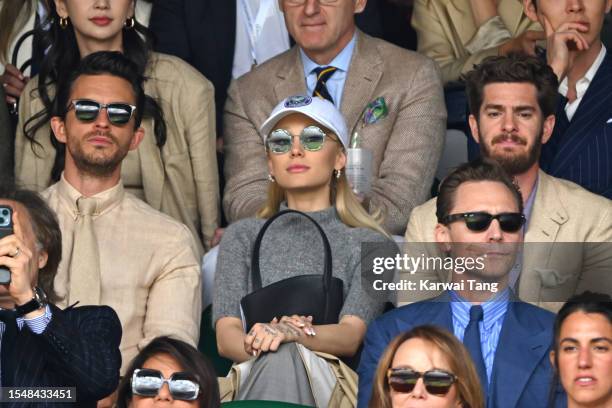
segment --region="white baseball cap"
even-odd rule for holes
[[[303,95],[294,95],[285,99],[276,106],[260,128],[265,143],[268,136],[278,122],[283,118],[293,113],[300,113],[307,116],[330,130],[337,135],[344,147],[348,149],[349,139],[347,125],[340,111],[330,102],[322,98]]]

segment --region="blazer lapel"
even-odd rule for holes
[[[503,406],[512,407],[517,406],[518,400],[525,388],[528,380],[549,349],[550,343],[550,335],[547,330],[537,327],[530,327],[526,320],[530,316],[522,316],[519,310],[520,303],[515,300],[510,302],[500,335],[493,366],[492,381],[487,406],[496,407],[500,405],[497,395],[504,399]]]
[[[569,215],[562,202],[553,183],[553,178],[540,170],[538,177],[538,187],[527,231],[525,235],[525,244],[523,248],[523,261],[519,283],[518,293],[522,299],[540,299],[541,279],[538,274],[542,261],[550,258],[552,249],[561,228],[569,219]]]
[[[466,45],[472,38],[476,32],[476,29],[468,0],[448,0],[446,7],[446,10],[452,22],[456,33],[460,39],[462,45]]]
[[[522,3],[518,1],[514,0],[501,0],[498,6],[498,10],[499,14],[506,25],[507,29],[512,33],[516,33],[521,22],[524,16]]]
[[[365,108],[369,102],[375,98],[374,92],[382,76],[382,68],[383,60],[379,53],[375,42],[361,32],[357,30],[357,38],[349,69],[342,94],[342,104],[340,108],[347,122],[348,127],[352,133],[355,129]]]
[[[143,187],[146,197],[145,197],[148,204],[159,211],[161,207],[162,193],[164,188],[165,176],[162,154],[159,147],[156,144],[152,126],[146,125],[142,122],[145,129],[145,136],[137,151],[131,152],[129,154],[139,154],[140,163]]]
[[[429,324],[441,327],[453,333],[452,314],[450,303],[451,301],[448,292],[443,292],[442,294],[432,299],[424,301],[428,304],[428,308],[423,308],[423,312],[416,316],[412,314],[405,316],[405,321],[401,320],[398,320],[398,332],[404,332],[408,326],[410,328],[422,325]]]
[[[608,51],[603,61],[581,102],[565,134],[555,134],[555,137],[561,137],[560,144],[551,167],[551,174],[556,174],[562,169],[574,162],[582,151],[585,145],[593,141],[593,138],[589,131],[594,128],[601,126],[609,118],[612,101],[612,56]]]
[[[280,101],[289,96],[298,94],[302,94],[306,92],[306,81],[305,81],[303,65],[298,46],[294,46],[286,55],[285,60],[285,64],[276,72],[277,81],[274,87],[275,101]]]

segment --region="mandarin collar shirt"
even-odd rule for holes
[[[326,86],[334,101],[335,106],[340,110],[342,99],[342,95],[350,64],[356,42],[356,32],[350,41],[345,47],[329,64],[325,65],[334,67],[338,70],[326,81]],[[317,83],[317,76],[314,69],[324,66],[318,64],[309,58],[304,51],[300,47],[300,54],[304,71],[304,76],[306,80],[307,91],[308,95],[312,95]]]
[[[120,348],[122,355],[122,373],[137,352],[155,337],[168,335],[197,346],[201,308],[200,270],[193,237],[185,225],[155,210],[144,202],[125,192],[121,182],[113,187],[93,196],[97,205],[92,221],[98,247],[100,278],[100,304],[112,307],[117,313],[122,324],[123,334]],[[62,308],[67,307],[67,293],[70,287],[70,267],[75,227],[78,216],[77,201],[82,195],[62,175],[61,180],[43,192],[43,196],[57,215],[62,233],[62,259],[54,282],[56,291],[62,300],[56,304]]]

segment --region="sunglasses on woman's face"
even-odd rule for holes
[[[137,107],[126,103],[116,102],[105,104],[92,100],[86,99],[76,99],[71,101],[68,110],[73,109],[75,110],[75,115],[80,122],[93,122],[97,117],[102,109],[106,109],[107,116],[110,123],[120,126],[128,123]]]
[[[424,372],[420,372],[407,368],[390,368],[387,373],[388,383],[392,390],[399,393],[409,393],[413,391],[419,378],[423,378],[423,382],[428,393],[432,395],[443,396],[447,394],[452,386],[457,381],[457,377],[453,374],[443,370],[435,369]]]
[[[164,384],[167,383],[173,399],[180,400],[194,400],[198,398],[199,392],[199,385],[195,377],[189,373],[181,372],[175,372],[169,378],[165,378],[159,370],[149,369],[136,369],[133,374],[131,384],[133,394],[145,397],[156,397]]]
[[[311,152],[321,150],[324,144],[327,135],[323,130],[316,126],[312,125],[304,128],[299,136],[300,142],[304,150]],[[291,148],[293,136],[285,129],[276,129],[270,133],[266,141],[267,149],[271,152],[277,154],[283,154],[289,152]]]
[[[468,212],[449,215],[443,219],[443,224],[449,224],[456,221],[463,220],[470,231],[481,232],[487,230],[494,219],[497,219],[502,230],[509,233],[516,232],[522,227],[525,222],[525,216],[520,213],[502,213],[494,215],[484,212]]]

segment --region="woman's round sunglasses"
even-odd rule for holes
[[[443,396],[447,394],[454,383],[458,380],[455,375],[446,371],[438,369],[429,370],[425,372],[420,372],[407,368],[390,368],[387,373],[388,384],[393,391],[400,393],[409,393],[413,391],[419,378],[423,378],[424,385],[428,393],[432,395]]]
[[[131,386],[133,394],[146,397],[156,397],[164,384],[167,383],[173,399],[180,400],[186,400],[190,401],[198,398],[200,391],[199,385],[195,377],[189,373],[181,372],[175,372],[169,378],[165,378],[159,370],[149,369],[136,369],[132,376]]]
[[[442,223],[446,225],[456,221],[463,220],[470,231],[481,232],[487,230],[494,218],[498,220],[501,229],[505,232],[511,233],[519,231],[525,222],[525,216],[521,213],[502,213],[494,215],[486,212],[468,212],[449,215],[443,218]]]
[[[124,125],[129,122],[136,108],[136,106],[125,103],[116,102],[105,104],[89,99],[76,99],[71,101],[67,111],[74,109],[76,118],[83,122],[92,122],[97,118],[101,110],[105,108],[109,122],[115,125]]]
[[[312,125],[304,128],[301,132],[299,136],[300,143],[304,150],[311,152],[321,150],[324,144],[327,134],[317,126]],[[276,129],[271,131],[266,141],[266,146],[269,151],[275,154],[283,154],[289,152],[291,148],[293,136],[285,129]]]

